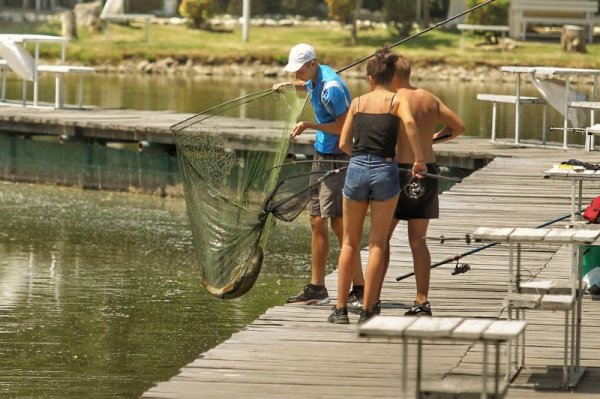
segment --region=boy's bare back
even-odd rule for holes
[[[408,101],[421,141],[421,145],[426,163],[435,163],[435,154],[433,150],[433,140],[435,135],[439,133],[439,125],[445,125],[452,133],[454,137],[461,134],[464,130],[462,120],[437,97],[426,90],[413,87],[404,87],[397,90],[399,101]],[[404,128],[402,125],[398,141],[397,152],[397,158],[399,163],[413,163],[414,157]]]

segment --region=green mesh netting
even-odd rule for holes
[[[266,206],[280,180],[290,141],[290,132],[305,105],[305,98],[299,98],[294,90],[273,91],[265,90],[233,100],[210,109],[172,127],[184,184],[184,190],[195,250],[199,263],[202,283],[213,296],[223,299],[232,299],[245,294],[255,283],[262,265],[263,253],[272,223],[273,215]]]

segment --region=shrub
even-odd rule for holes
[[[213,0],[182,0],[182,1],[179,7],[179,12],[182,16],[190,19],[193,27],[197,29],[204,28],[209,18],[215,13],[216,5]]]
[[[466,22],[470,24],[485,25],[508,25],[508,16],[509,0],[497,0],[467,15]],[[467,0],[468,7],[470,8],[485,2],[485,0]]]

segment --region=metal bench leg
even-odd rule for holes
[[[547,106],[548,105],[544,104],[543,115],[543,126],[542,143],[545,145],[547,142]]]
[[[81,109],[84,107],[82,106],[83,100],[83,71],[80,72],[79,83],[79,109]]]
[[[499,391],[500,387],[499,377],[500,367],[500,345],[499,341],[495,341],[495,360],[494,381],[494,394],[495,394],[494,398],[498,398]]]
[[[4,69],[2,69],[0,70],[1,78],[1,84],[0,101],[4,102],[6,99],[6,77]]]
[[[26,80],[23,80],[22,83],[22,106],[24,107],[26,106],[27,90],[27,84]]]
[[[62,93],[61,74],[56,72],[55,77],[55,109],[63,108],[62,107]]]
[[[403,338],[402,346],[403,346],[402,372],[402,392],[403,396],[402,397],[407,399],[408,397],[408,390],[407,386],[408,374],[407,370],[408,356],[408,342],[407,338]]]
[[[569,326],[569,313],[567,310],[565,313],[565,319],[564,342],[563,366],[563,386],[567,386],[569,381],[568,380],[569,375],[568,354],[569,346],[568,342]]]
[[[482,399],[486,399],[487,397],[487,383],[488,375],[487,377],[488,371],[488,347],[487,342],[483,342],[483,354],[482,375],[482,386],[481,397]]]
[[[497,114],[497,102],[493,102],[492,115],[492,126],[491,139],[492,143],[495,143],[496,141],[496,126],[497,120],[496,122]]]
[[[417,343],[417,360],[416,383],[416,398],[419,399],[421,398],[421,389],[422,367],[422,340],[418,338]]]
[[[590,152],[590,148],[591,136],[589,132],[589,128],[586,128],[585,131],[585,143],[584,147],[586,152]]]

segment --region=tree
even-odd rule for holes
[[[189,18],[192,22],[192,26],[197,29],[205,28],[207,20],[213,15],[215,14],[216,8],[216,3],[212,0],[182,0],[182,1],[179,7],[179,13],[184,17]]]
[[[401,37],[407,36],[410,32],[413,22],[416,18],[416,1],[404,1],[401,7],[400,7],[397,0],[384,0],[383,11],[385,21],[393,27]]]
[[[328,13],[329,17],[343,24],[352,24],[351,35],[351,41],[352,45],[357,45],[357,21],[360,9],[362,5],[362,0],[324,0],[328,8]]]
[[[467,15],[466,21],[471,24],[488,25],[506,25],[508,22],[508,18],[509,0],[498,0]],[[484,2],[484,0],[468,0],[467,4],[469,8],[473,7]]]

